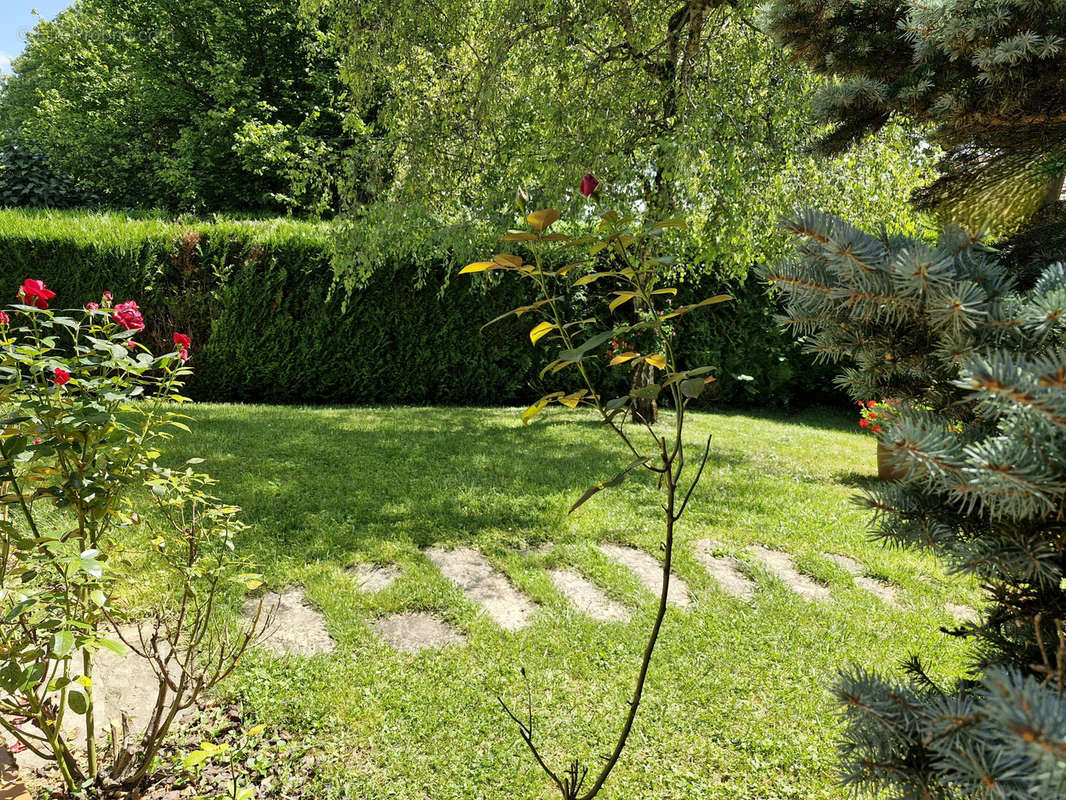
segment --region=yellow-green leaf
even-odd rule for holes
[[[677,293],[677,288],[672,287],[668,288],[664,288],[655,290],[650,294],[655,295],[661,295],[665,294],[676,295]]]
[[[616,296],[609,305],[609,308],[612,312],[622,305],[638,296],[636,292],[628,291],[623,291],[619,292],[615,292]]]
[[[469,264],[459,271],[460,275],[485,271],[494,269],[498,266],[492,262],[484,262],[476,262]]]
[[[647,363],[657,368],[662,369],[666,368],[667,361],[665,356],[661,354],[649,355],[645,360]]]
[[[614,357],[609,361],[609,366],[613,366],[627,362],[639,357],[639,353],[635,352],[625,352]]]
[[[558,327],[554,324],[546,321],[542,321],[531,330],[529,334],[530,339],[533,344]]]
[[[576,392],[564,396],[559,399],[560,403],[569,408],[573,409],[577,407],[583,397],[588,394],[588,389],[583,389]]]
[[[582,276],[576,279],[573,285],[578,286],[589,284],[601,278],[606,277],[616,276],[619,274],[615,272],[599,272]]]
[[[494,263],[502,267],[509,268],[516,268],[521,267],[523,263],[523,259],[519,256],[511,254],[496,254],[493,258]]]
[[[551,400],[562,397],[564,393],[560,391],[544,396],[526,409],[523,413],[521,417],[524,425],[528,425],[529,421],[544,410]]]
[[[535,240],[538,238],[535,234],[527,232],[512,231],[500,238],[503,241],[514,242]]]
[[[560,218],[560,213],[553,209],[543,209],[533,212],[527,216],[527,221],[535,230],[542,232]]]
[[[704,300],[700,302],[682,307],[671,313],[662,316],[660,319],[668,319],[686,314],[691,311],[700,308],[731,300],[734,298],[730,295],[722,294]]]

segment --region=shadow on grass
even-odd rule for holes
[[[226,406],[206,406],[193,409],[193,435],[182,434],[167,447],[170,464],[195,456],[207,459],[204,466],[219,482],[219,495],[243,508],[242,518],[253,526],[241,547],[256,558],[308,562],[329,559],[342,560],[385,542],[411,542],[418,546],[467,542],[484,531],[497,531],[496,538],[517,540],[562,529],[570,503],[588,486],[611,477],[628,463],[625,449],[607,437],[598,422],[559,415],[526,427],[515,426],[508,412],[481,412],[469,409],[306,409]],[[636,473],[616,492],[639,493],[650,500],[656,491],[651,476]],[[728,469],[744,461],[734,453],[713,453],[707,470]]]

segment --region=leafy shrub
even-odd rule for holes
[[[210,496],[211,478],[194,470],[195,459],[175,470],[157,465],[158,448],[174,428],[188,429],[176,409],[185,399],[176,393],[187,375],[188,337],[175,331],[163,355],[156,356],[138,340],[145,324],[135,301],[112,305],[110,296],[83,309],[57,312],[47,308],[54,295],[41,280],[26,280],[19,291],[19,303],[0,313],[0,398],[8,412],[0,431],[0,664],[0,726],[24,748],[55,763],[68,794],[92,787],[104,794],[137,794],[176,715],[228,674],[257,632],[259,617],[234,641],[218,634],[215,612],[224,584],[238,577],[231,539],[241,528],[233,508]],[[112,721],[98,717],[93,678],[96,655],[102,648],[145,661],[157,679],[155,703],[143,731],[112,724],[111,748],[104,755],[97,751],[98,733]],[[120,626],[122,578],[145,571],[160,572],[166,585],[151,619],[138,626]],[[77,745],[68,730],[73,715],[84,717],[84,741]],[[129,529],[144,520],[149,537],[132,537]]]
[[[354,239],[346,232],[345,246],[362,241],[373,268],[361,267],[362,280],[348,287],[335,285],[333,263],[334,226],[279,220],[180,223],[110,214],[0,211],[0,284],[16,285],[22,274],[36,274],[78,302],[92,300],[105,290],[138,297],[149,325],[142,339],[156,349],[167,345],[173,329],[188,330],[199,344],[187,392],[197,399],[280,402],[388,404],[522,404],[540,391],[539,354],[526,338],[512,335],[527,322],[515,319],[470,337],[469,319],[487,320],[522,303],[517,287],[496,287],[497,280],[455,281],[454,268],[476,244],[484,251],[498,246],[494,235],[459,229],[443,238],[425,233],[431,228],[414,220],[410,240],[376,238],[373,231]],[[716,364],[716,379],[700,403],[781,405],[833,396],[828,370],[811,370],[811,360],[773,324],[774,307],[761,285],[752,278],[725,286],[739,301],[678,323],[685,362]],[[711,277],[682,285],[675,302],[682,304],[722,288],[722,280]],[[608,313],[578,290],[570,300],[595,316]]]
[[[27,147],[16,139],[7,138],[0,140],[0,207],[35,207],[66,208],[93,204],[95,198],[77,186],[72,179],[53,170],[42,154]]]

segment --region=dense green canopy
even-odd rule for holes
[[[745,268],[754,260],[774,256],[781,241],[773,222],[796,202],[814,200],[862,220],[872,213],[913,220],[902,198],[929,173],[921,171],[930,158],[916,154],[915,141],[893,128],[845,160],[818,166],[805,151],[814,131],[806,109],[817,82],[805,68],[796,66],[754,25],[748,5],[671,0],[632,4],[623,0],[584,0],[564,3],[505,0],[318,0],[315,6],[334,21],[343,50],[343,69],[360,120],[373,116],[379,122],[378,158],[396,165],[389,195],[393,200],[470,210],[482,217],[511,210],[517,189],[539,204],[580,203],[576,184],[587,170],[597,175],[614,202],[657,215],[686,214],[700,258]],[[846,205],[841,199],[863,186],[862,201]]]
[[[345,146],[337,62],[329,35],[301,16],[297,0],[250,0],[236,4],[222,0],[80,0],[52,21],[41,21],[29,35],[25,52],[13,62],[14,73],[0,83],[0,127],[111,204],[193,211],[292,207],[320,212],[333,207],[340,152]]]

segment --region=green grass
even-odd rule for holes
[[[338,643],[337,654],[306,659],[253,652],[224,689],[263,723],[287,728],[323,748],[322,798],[542,798],[551,796],[496,701],[497,694],[519,703],[524,695],[523,666],[529,676],[541,745],[553,762],[575,753],[592,766],[610,749],[654,610],[654,598],[594,547],[601,540],[623,541],[657,554],[661,537],[654,485],[641,476],[595,498],[570,517],[565,511],[580,492],[627,462],[621,448],[587,418],[556,412],[523,429],[514,409],[324,409],[199,405],[192,412],[198,423],[168,448],[168,460],[204,456],[224,498],[241,505],[250,528],[240,545],[275,587],[301,582]],[[858,434],[851,416],[817,410],[798,416],[718,413],[692,415],[689,434],[693,451],[713,432],[712,460],[680,530],[676,567],[696,597],[692,609],[670,610],[631,743],[601,797],[608,798],[833,798],[846,796],[833,782],[839,715],[826,689],[839,669],[850,664],[894,670],[909,653],[922,653],[933,676],[950,678],[964,671],[966,646],[938,630],[949,623],[944,602],[976,603],[976,587],[948,578],[928,554],[884,549],[866,540],[867,516],[848,497],[873,480],[874,440]],[[419,550],[430,544],[477,546],[542,608],[527,629],[509,635],[494,626],[432,567]],[[414,609],[432,610],[467,633],[467,645],[414,655],[399,655],[376,639],[367,624],[379,615]],[[565,562],[637,611],[628,624],[596,624],[569,609],[543,570]],[[800,567],[831,587],[832,602],[820,605],[802,601],[744,554],[745,545],[758,542],[794,553]],[[757,598],[748,604],[722,593],[694,559],[690,542],[706,536],[722,541],[758,584]],[[904,609],[888,609],[822,555],[825,551],[849,554],[897,586]],[[360,562],[395,563],[402,578],[378,596],[361,595],[345,568]],[[515,550],[547,541],[557,544],[551,553],[523,555]]]

